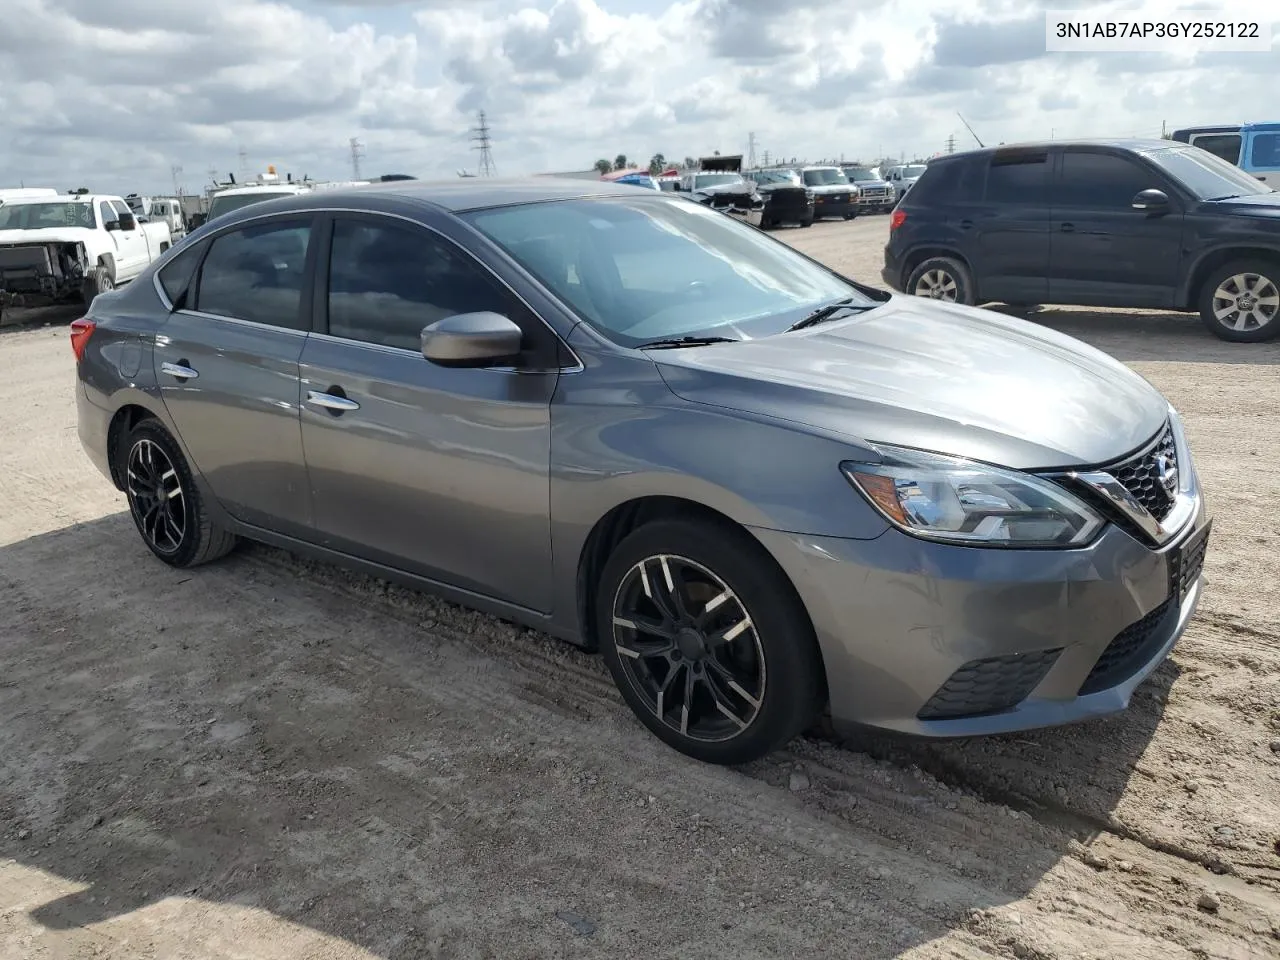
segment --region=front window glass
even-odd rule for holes
[[[842,171],[836,168],[819,168],[802,171],[803,183],[807,186],[819,186],[839,184],[848,184],[848,179]]]
[[[657,197],[574,200],[511,206],[467,213],[462,216],[499,245],[596,328],[620,344],[636,346],[655,339],[704,335],[746,339],[777,334],[817,306],[845,297],[860,305],[876,303],[845,281],[762,232],[720,212],[683,200]]]
[[[1195,147],[1170,147],[1151,151],[1147,156],[1200,200],[1223,199],[1244,196],[1252,196],[1276,192],[1256,178],[1217,156]]]
[[[92,204],[88,202],[59,202],[55,203],[8,203],[0,206],[0,230],[34,230],[54,228],[96,228],[96,222]]]
[[[903,178],[917,178],[923,175],[928,165],[920,164],[908,165],[902,168],[902,174]]]
[[[1280,167],[1280,133],[1269,133],[1265,134],[1257,134],[1253,137],[1250,155],[1250,163],[1253,167],[1263,169],[1272,169]]]

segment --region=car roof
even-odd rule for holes
[[[1092,139],[1023,141],[979,148],[939,156],[929,161],[929,165],[962,159],[986,156],[1007,152],[1019,152],[1057,147],[1103,147],[1142,153],[1166,149],[1186,149],[1188,145],[1183,142],[1159,138],[1098,138]]]

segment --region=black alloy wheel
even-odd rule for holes
[[[691,757],[713,763],[745,763],[767,754],[813,724],[824,702],[821,662],[811,623],[797,595],[757,540],[726,526],[699,521],[671,521],[650,523],[629,535],[608,559],[597,590],[597,635],[602,653],[619,688],[638,718],[663,741]]]
[[[157,557],[174,567],[192,567],[214,560],[230,552],[237,543],[236,536],[217,525],[210,515],[186,461],[176,443],[157,420],[148,418],[138,422],[121,444],[118,470],[135,525],[147,546]]]

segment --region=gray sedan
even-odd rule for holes
[[[882,293],[832,271],[751,226],[678,196],[601,183],[470,179],[452,183],[399,182],[263,202],[201,227],[127,288],[99,296],[72,329],[80,437],[89,457],[126,497],[140,536],[160,561],[186,568],[219,558],[246,537],[420,587],[599,651],[639,720],[672,747],[708,762],[741,763],[770,752],[820,719],[936,737],[989,734],[1075,721],[1119,711],[1174,646],[1199,601],[1209,522],[1179,416],[1148,382],[1102,352],[1034,324],[977,309]]]

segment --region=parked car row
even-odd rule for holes
[[[1280,192],[1212,152],[1174,140],[1130,140],[1031,143],[983,149],[934,159],[893,211],[881,277],[894,290],[960,304],[1000,302],[1016,305],[1055,304],[1195,311],[1212,334],[1232,342],[1260,342],[1280,336]]]
[[[1110,356],[1052,330],[966,305],[977,281],[1026,282],[1025,234],[1042,228],[1027,209],[1001,208],[982,189],[1044,191],[1029,153],[992,153],[931,167],[897,211],[889,276],[947,259],[911,239],[916,223],[990,225],[991,268],[950,302],[892,295],[847,278],[753,227],[655,190],[574,180],[505,183],[480,179],[276,199],[231,212],[209,223],[123,289],[101,295],[72,327],[79,437],[89,458],[126,497],[138,533],[156,558],[181,568],[223,557],[244,537],[424,588],[599,651],[638,720],[669,745],[703,761],[738,764],[763,756],[829,713],[833,722],[938,737],[1004,733],[1116,713],[1169,654],[1198,605],[1210,524],[1179,415],[1147,381]],[[1144,211],[1113,211],[1156,226],[1193,212],[1184,167],[1143,157]],[[976,176],[979,202],[961,211],[955,190]],[[1163,200],[1146,179],[1165,171]]]

